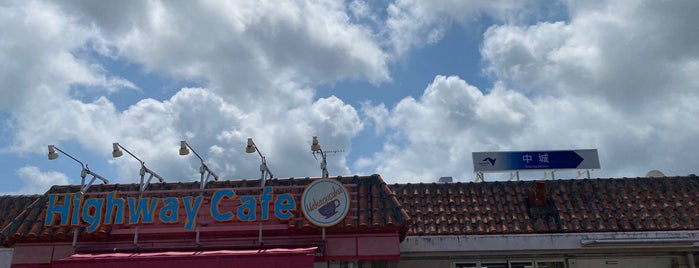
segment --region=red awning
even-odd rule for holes
[[[305,248],[282,248],[251,250],[220,250],[216,251],[156,252],[130,253],[75,254],[65,258],[54,261],[52,267],[64,268],[77,267],[133,268],[138,267],[158,268],[191,267],[251,267],[255,268],[266,267],[280,268],[285,267],[313,267],[314,263],[315,253],[318,247],[309,247]]]

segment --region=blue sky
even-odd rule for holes
[[[696,173],[699,129],[699,57],[696,12],[699,8],[697,1],[424,1],[203,1],[113,1],[10,1],[0,5],[0,88],[0,166],[4,172],[2,194],[44,193],[52,184],[79,184],[80,166],[64,155],[49,162],[46,145],[53,144],[90,166],[91,170],[117,183],[138,182],[139,164],[131,157],[111,158],[112,142],[118,142],[146,162],[147,167],[171,181],[197,181],[199,164],[194,156],[178,156],[179,140],[187,140],[222,179],[253,179],[259,177],[259,156],[243,151],[248,137],[253,138],[277,177],[320,176],[319,163],[310,153],[311,137],[317,135],[324,150],[345,150],[328,157],[330,175],[364,175],[378,173],[388,182],[435,182],[440,176],[452,176],[457,181],[474,181],[471,152],[598,149],[602,169],[591,172],[593,177],[637,177],[655,168],[670,176]],[[524,173],[524,179],[541,179],[542,173]],[[507,179],[506,175],[488,174],[487,180]],[[560,172],[558,178],[576,176],[570,172]]]

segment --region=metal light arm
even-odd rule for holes
[[[89,189],[96,179],[101,180],[104,184],[108,184],[109,180],[91,171],[85,164],[74,157],[54,145],[49,145],[49,161],[58,157],[58,156],[54,151],[58,151],[67,156],[73,160],[81,165],[81,192],[85,192]],[[88,174],[93,176],[93,177],[88,184],[85,184],[85,179]]]
[[[274,178],[274,176],[270,169],[268,167],[266,161],[266,159],[263,155],[262,158],[262,162],[260,166],[260,170],[263,172],[266,172],[269,176],[270,180],[272,178]]]
[[[88,174],[93,176],[93,177],[87,185],[83,185],[81,189],[82,192],[86,192],[89,189],[96,179],[102,180],[101,181],[105,184],[109,184],[109,180],[93,172],[86,168],[85,168],[81,174],[81,175],[83,178],[83,183],[84,181],[85,175],[82,174]]]
[[[141,191],[145,191],[147,187],[150,183],[153,177],[156,177],[161,183],[165,181],[163,178],[156,173],[149,169],[143,165],[142,165],[140,174],[141,176]],[[145,183],[143,182],[145,173],[151,174],[150,175],[148,179]]]
[[[269,176],[270,179],[274,177],[271,171],[268,167],[266,161],[266,157],[262,155],[258,147],[253,143],[253,146],[256,152],[257,152],[261,159],[260,171],[263,172],[262,178],[266,177],[264,175],[265,171]]]
[[[203,174],[206,172],[208,172],[207,179],[207,181],[209,176],[213,176],[215,181],[217,181],[219,180],[219,176],[209,169],[207,165],[205,165],[202,161],[202,165],[200,167],[200,173]]]
[[[119,157],[123,154],[119,150],[119,148],[125,151],[134,158],[139,161],[141,166],[140,171],[141,186],[140,190],[143,191],[146,189],[153,177],[156,177],[161,183],[166,181],[162,177],[153,171],[149,169],[145,166],[145,162],[143,161],[118,143],[113,143],[113,157]],[[151,174],[148,180],[144,182],[144,177],[146,173]]]
[[[84,164],[80,161],[71,155],[62,150],[54,145],[49,145],[49,154],[50,154],[52,149],[54,149],[58,151],[72,159],[81,165],[82,169],[85,170],[86,168]]]
[[[274,178],[274,176],[270,169],[268,167],[266,161],[266,159],[253,141],[252,138],[248,138],[248,143],[246,148],[246,152],[249,153],[257,152],[261,159],[260,169],[261,173],[261,185],[263,186],[265,185],[265,181],[267,176],[264,174],[268,174],[270,179]]]
[[[145,165],[144,161],[143,161],[128,150],[122,146],[118,143],[113,143],[113,146],[120,148],[125,151],[134,158],[138,160],[142,166],[146,166]],[[116,149],[115,147],[114,149]]]
[[[143,170],[151,175],[151,179],[152,177],[156,177],[161,183],[166,181],[162,178],[162,177],[153,171],[148,168],[144,166],[142,166]]]
[[[219,176],[212,171],[208,167],[204,162],[203,158],[185,141],[183,140],[181,143],[180,151],[180,155],[187,155],[191,150],[194,154],[200,161],[201,165],[199,170],[201,175],[200,182],[200,188],[203,189],[211,176],[213,176],[215,181],[218,181]],[[205,178],[204,175],[208,172]]]
[[[202,164],[203,165],[204,165],[204,161],[202,157],[185,141],[180,142],[192,151]]]
[[[208,172],[210,176],[214,176],[214,180],[218,181],[219,176],[209,169],[208,167],[204,162],[203,158],[185,141],[182,142],[182,143],[194,153],[196,157],[200,160],[201,164],[200,169],[200,173],[203,174],[206,172]]]

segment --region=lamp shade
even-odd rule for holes
[[[186,141],[181,141],[181,146],[179,152],[180,155],[188,155],[190,152],[188,148],[187,149],[187,145]]]
[[[55,150],[54,145],[48,145],[48,158],[49,160],[53,160],[59,157]]]
[[[246,153],[254,153],[256,149],[253,141],[252,138],[248,138],[247,143],[246,149]]]
[[[311,147],[311,151],[313,151],[313,152],[321,150],[320,145],[318,141],[317,136],[313,136],[313,141]]]
[[[119,157],[123,155],[123,153],[119,148],[119,144],[117,143],[113,143],[113,149],[112,156],[115,158]]]

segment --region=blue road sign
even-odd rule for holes
[[[473,160],[474,172],[494,172],[507,171],[530,170],[552,170],[575,169],[600,169],[599,159],[596,149],[585,149],[581,150],[540,151],[495,152],[472,152]]]

